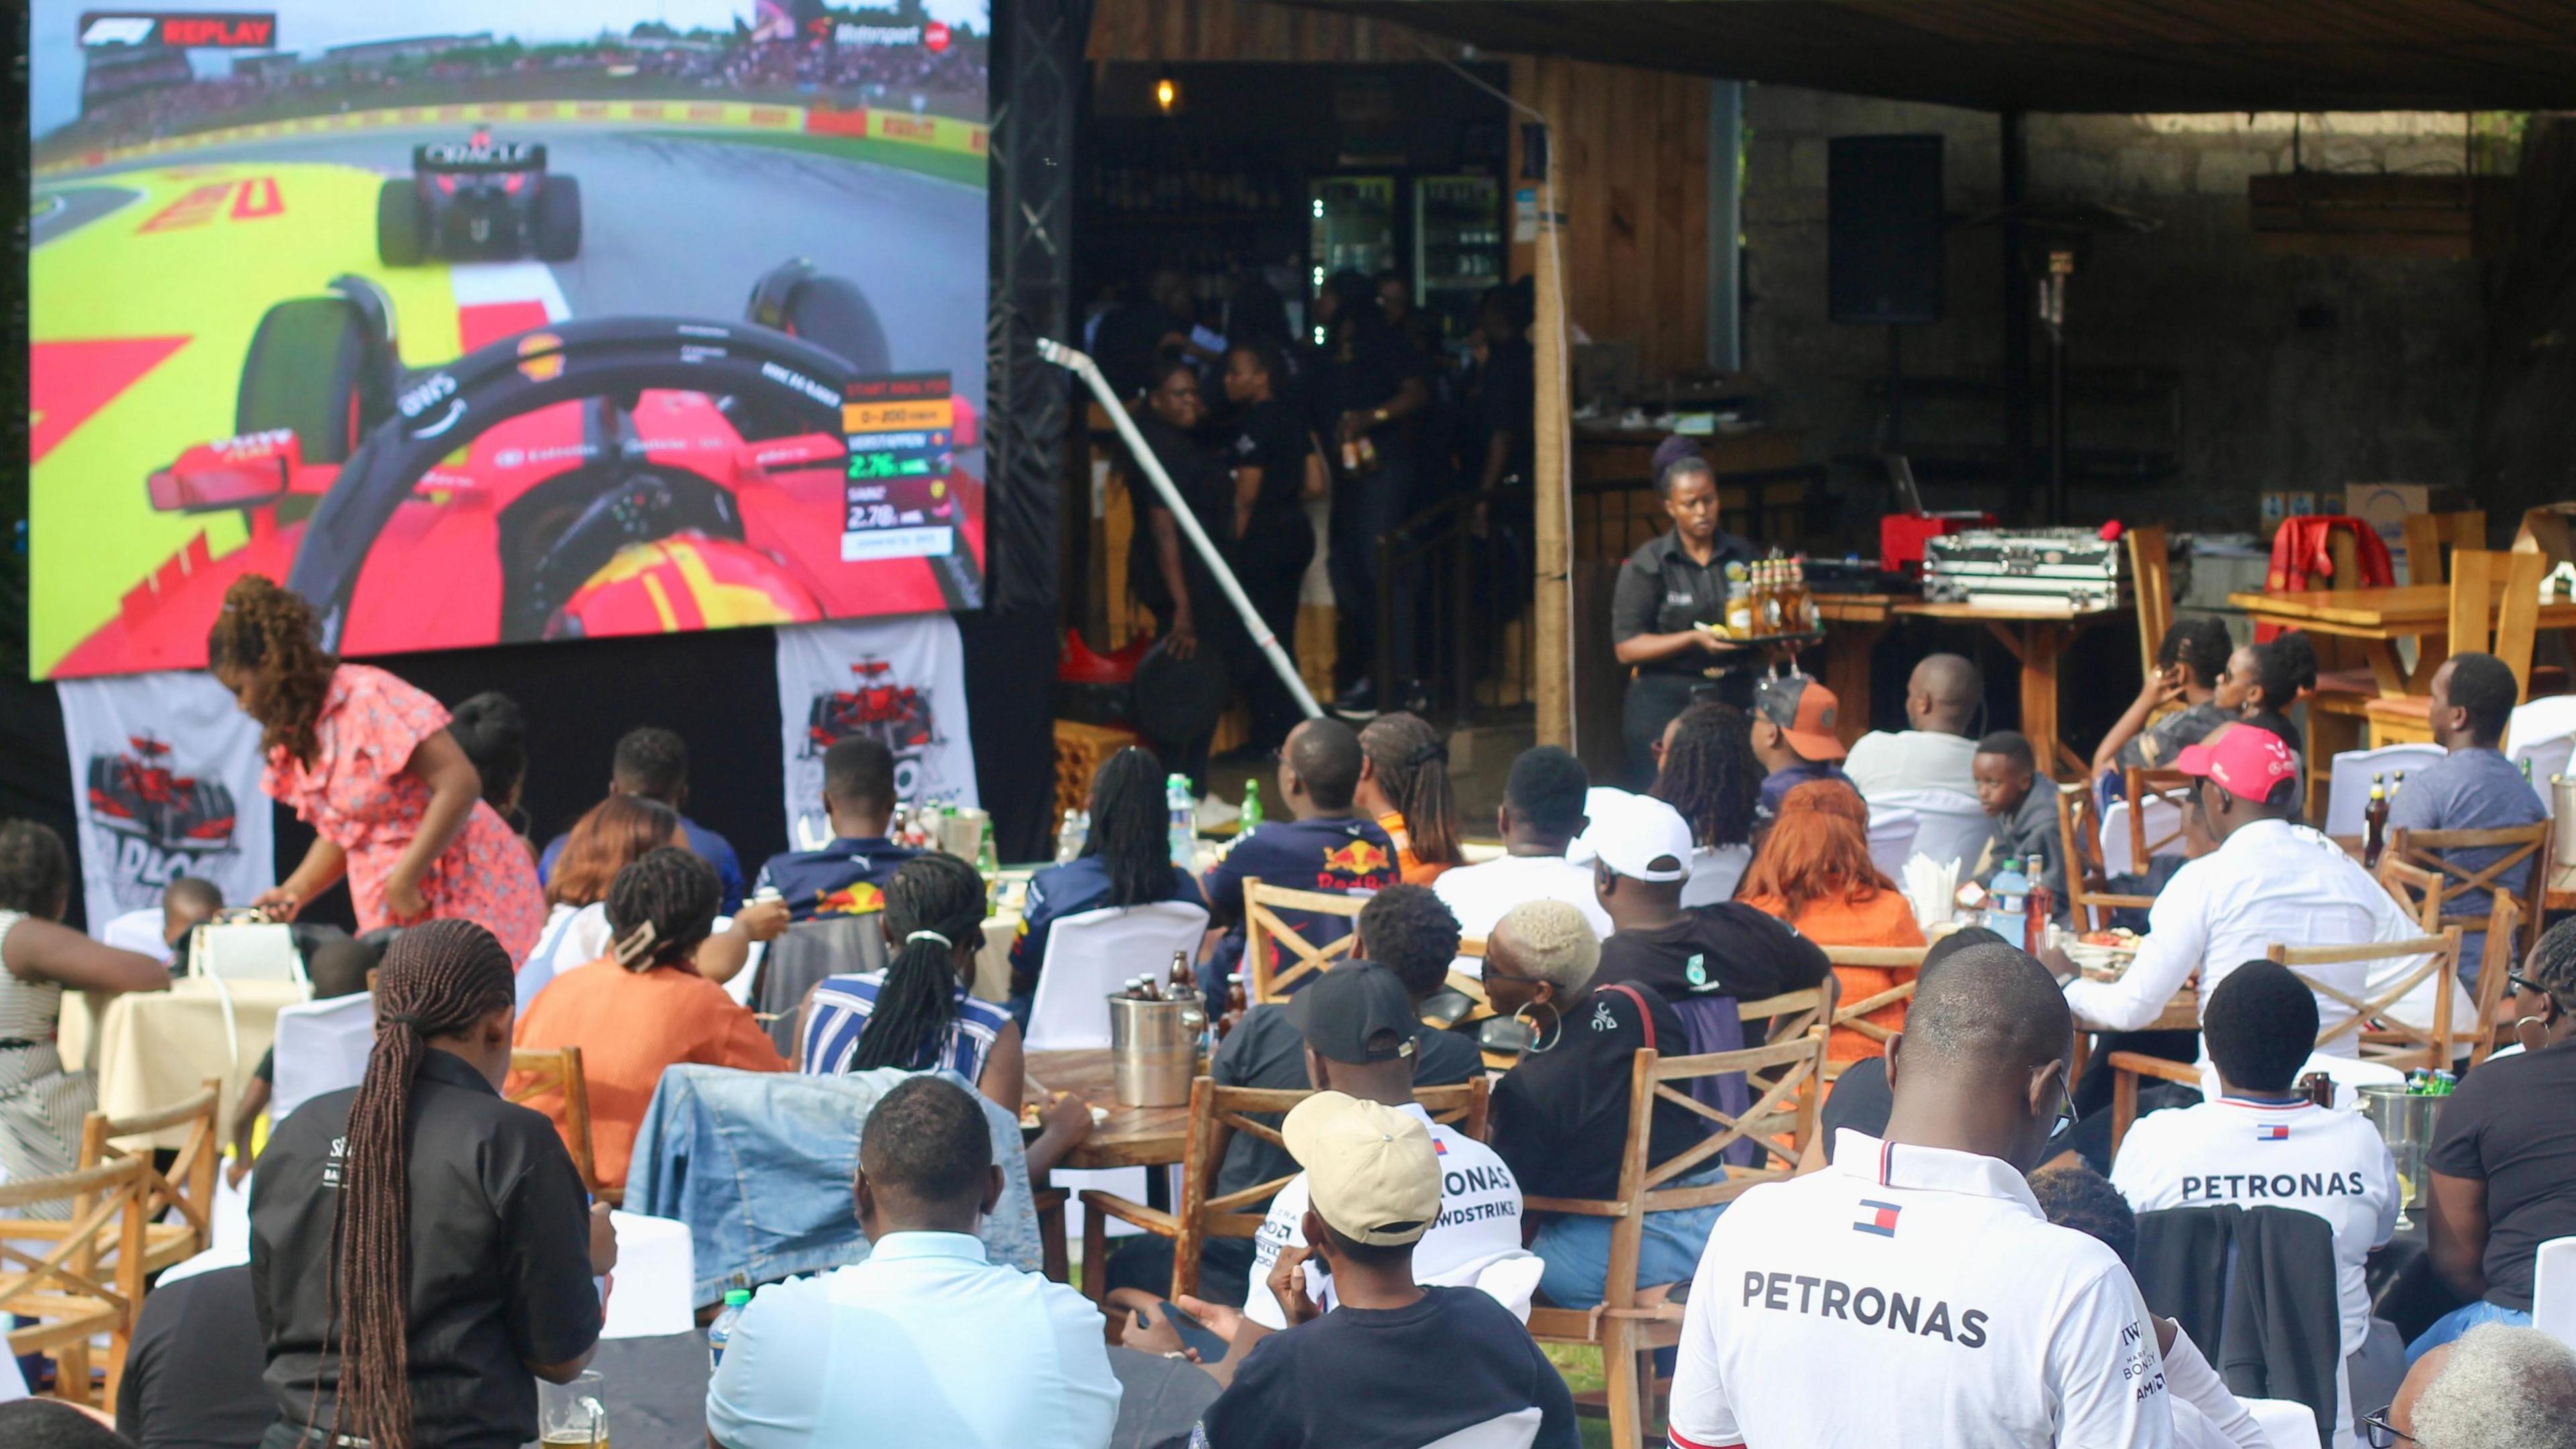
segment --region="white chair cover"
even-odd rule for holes
[[[1913,853],[1921,822],[1916,813],[1909,809],[1881,807],[1872,809],[1868,831],[1868,846],[1872,862],[1892,880],[1900,878],[1906,859]]]
[[[1972,865],[1992,833],[1993,823],[1973,796],[1950,790],[1929,789],[1884,793],[1871,802],[1875,809],[1911,811],[1919,822],[1910,853],[1957,866],[1964,872]]]
[[[1209,919],[1204,907],[1176,900],[1129,907],[1108,907],[1063,917],[1051,926],[1026,1036],[1026,1050],[1105,1049],[1111,1045],[1107,997],[1125,981],[1146,972],[1163,981],[1175,951],[1194,959]]]
[[[2307,1405],[2296,1401],[2247,1398],[2239,1398],[2242,1404],[2276,1449],[2320,1449],[2315,1411]]]
[[[321,1095],[356,1086],[362,1081],[374,1037],[373,995],[361,994],[287,1006],[279,1010],[276,1024],[270,1121],[280,1124],[305,1102]]]
[[[2547,1240],[2537,1248],[2533,1308],[2533,1325],[2576,1350],[2576,1236]]]
[[[2372,775],[2388,775],[2393,791],[2395,772],[2419,770],[2443,758],[2446,752],[2438,745],[2405,742],[2371,750],[2341,752],[2332,758],[2325,833],[2331,836],[2362,835]]]
[[[165,915],[160,907],[148,907],[122,913],[111,919],[101,931],[100,938],[106,945],[168,962],[172,953],[164,937]],[[0,1387],[5,1387],[5,1381],[0,1381]]]
[[[618,1249],[601,1335],[603,1339],[658,1337],[696,1332],[693,1299],[695,1268],[690,1227],[676,1220],[619,1211],[611,1213]]]

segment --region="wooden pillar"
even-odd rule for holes
[[[1535,736],[1538,743],[1574,749],[1572,682],[1570,493],[1571,485],[1570,384],[1563,276],[1563,199],[1551,182],[1562,173],[1557,160],[1564,133],[1556,122],[1559,111],[1551,95],[1540,102],[1548,117],[1547,180],[1540,183],[1535,295],[1534,540],[1535,590],[1534,618]]]

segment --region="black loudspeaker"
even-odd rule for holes
[[[1943,178],[1943,136],[1930,134],[1835,137],[1828,144],[1828,277],[1830,321],[1857,324],[1923,324],[1943,320],[1945,253]]]

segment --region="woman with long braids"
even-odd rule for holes
[[[581,1047],[589,1105],[595,1169],[603,1188],[623,1189],[635,1137],[665,1068],[685,1063],[761,1072],[791,1070],[751,1012],[698,973],[691,959],[722,904],[716,867],[686,848],[665,844],[619,870],[604,899],[611,946],[605,959],[561,973],[529,1006],[517,1025],[515,1046],[536,1052]],[[523,1098],[568,1131],[568,1108],[560,1088]]]
[[[1140,747],[1128,747],[1111,756],[1096,773],[1089,800],[1090,827],[1078,859],[1037,872],[1028,886],[1023,917],[1011,949],[1011,1014],[1025,1028],[1053,923],[1066,916],[1096,909],[1175,901],[1205,905],[1195,879],[1170,861],[1162,767],[1154,754]]]
[[[954,856],[932,852],[905,862],[886,884],[881,918],[891,958],[885,971],[827,977],[809,995],[798,1037],[800,1070],[828,1075],[892,1068],[907,1071],[946,1070],[975,1085],[984,1096],[1016,1114],[1024,1098],[1024,1058],[1020,1028],[1005,1008],[969,994],[986,906],[983,880],[971,864]],[[1045,1131],[1027,1150],[1029,1172],[1036,1174],[1050,1167],[1091,1129],[1089,1110],[1078,1094],[1069,1093],[1043,1112]]]
[[[25,820],[0,823],[0,1075],[0,1182],[66,1173],[77,1167],[84,1119],[96,1103],[95,1081],[85,1072],[67,1072],[54,1044],[64,989],[112,993],[167,989],[170,977],[166,966],[148,956],[107,946],[59,923],[67,907],[73,869],[62,839],[49,827]],[[69,1218],[73,1204],[65,1200],[29,1206],[32,1217]]]
[[[1427,886],[1446,870],[1467,863],[1460,845],[1459,821],[1445,744],[1429,724],[1411,713],[1381,714],[1358,733],[1364,761],[1353,804],[1377,820],[1395,846],[1402,883]]]
[[[231,584],[208,640],[209,668],[263,730],[264,790],[318,832],[315,843],[288,879],[252,903],[286,920],[345,876],[360,931],[448,916],[476,921],[494,934],[514,962],[526,958],[547,916],[534,865],[523,842],[483,797],[482,775],[448,731],[451,716],[430,696],[383,670],[340,662],[319,648],[312,610],[301,596],[251,573]]]
[[[1658,771],[1649,794],[1675,807],[1692,829],[1694,844],[1690,875],[1680,900],[1684,907],[1711,905],[1731,899],[1753,858],[1751,839],[1764,771],[1750,744],[1750,724],[1742,710],[1708,699],[1688,706],[1667,725],[1651,751]]]
[[[502,1099],[514,1017],[512,961],[491,933],[468,920],[437,919],[401,933],[375,976],[376,1036],[361,1085],[314,1099],[278,1126],[256,1168],[251,1195],[252,1280],[279,1417],[262,1449],[509,1449],[538,1437],[536,1378],[568,1383],[590,1360],[603,1322],[596,1277],[613,1268],[616,1250],[605,1203],[592,1206],[570,1155],[545,1116]]]

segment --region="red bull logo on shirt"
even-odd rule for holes
[[[1393,862],[1388,852],[1368,840],[1362,839],[1325,852],[1321,863],[1326,874],[1349,876],[1365,876],[1386,870]]]
[[[1895,1237],[1901,1206],[1871,1200],[1861,1200],[1860,1206],[1873,1211],[1853,1224],[1854,1230],[1891,1238]]]
[[[880,912],[883,908],[883,895],[879,888],[865,881],[859,881],[835,890],[817,892],[814,910],[815,915],[853,915]]]

